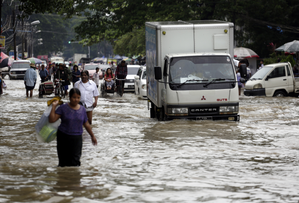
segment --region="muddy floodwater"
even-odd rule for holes
[[[38,83],[35,88],[33,98],[26,98],[23,80],[10,80],[6,76],[5,81],[8,87],[0,98],[0,202],[33,202],[60,203],[131,202],[209,202],[213,203],[250,202],[299,202],[299,98],[289,97],[284,98],[240,97],[240,122],[177,120],[162,122],[149,118],[146,100],[139,99],[133,93],[125,93],[123,97],[109,95],[105,98],[99,98],[98,107],[94,110],[92,129],[98,139],[98,146],[93,146],[87,131],[83,133],[83,150],[81,160],[81,167],[71,167],[59,168],[55,141],[48,143],[39,143],[36,138],[34,127],[47,107],[46,103],[50,98],[38,98]]]

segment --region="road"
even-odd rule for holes
[[[240,122],[177,120],[162,122],[149,118],[146,100],[138,99],[134,94],[126,93],[121,97],[109,95],[105,98],[99,98],[98,106],[94,111],[93,130],[98,140],[98,146],[94,147],[87,132],[82,133],[84,139],[81,167],[57,168],[58,161],[56,149],[56,141],[46,144],[37,141],[34,129],[35,125],[47,107],[46,102],[49,98],[38,98],[37,85],[35,89],[33,98],[26,98],[23,80],[10,80],[6,77],[7,90],[0,98],[0,202],[154,202],[290,202],[299,202],[299,172],[298,168],[299,142],[299,105],[298,98],[290,98],[240,97]]]

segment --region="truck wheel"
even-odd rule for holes
[[[274,97],[283,97],[287,96],[286,92],[284,91],[276,91],[273,96]]]
[[[155,111],[153,107],[151,108],[150,109],[150,118],[155,118],[156,114],[155,116]]]
[[[164,114],[163,109],[160,109],[160,111],[157,111],[157,117],[158,121],[164,121]]]
[[[161,111],[157,112],[157,117],[159,121],[167,121],[168,119],[166,114],[165,113],[164,107],[161,107],[163,108],[159,110]]]

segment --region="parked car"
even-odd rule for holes
[[[126,78],[124,87],[124,91],[129,91],[134,92],[135,90],[134,78],[138,71],[141,66],[139,65],[129,65],[127,66],[128,72],[127,76]]]
[[[4,67],[0,68],[0,72],[3,79],[6,75],[10,75],[9,74],[10,67],[8,66],[6,67]]]
[[[12,79],[24,79],[25,73],[28,68],[30,68],[30,61],[28,60],[17,60],[12,63],[11,68],[9,72],[9,78]]]
[[[140,67],[138,71],[136,76],[135,77],[135,94],[142,98],[147,98],[147,94],[146,77],[146,68],[147,67],[144,66]]]
[[[89,79],[93,79],[93,75],[96,71],[96,68],[99,67],[100,69],[100,67],[99,64],[93,63],[89,63],[84,65],[84,70],[88,70],[89,74]],[[101,69],[99,71],[99,79],[102,79],[103,78],[103,74],[101,70]]]
[[[244,95],[249,96],[266,96],[270,97],[283,96],[297,96],[299,91],[299,78],[295,77],[294,76],[291,64],[286,62],[282,63],[269,64],[265,66],[257,72],[246,82],[244,90]]]

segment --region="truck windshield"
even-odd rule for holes
[[[264,66],[264,67],[256,72],[250,79],[251,80],[262,80],[273,68],[273,66]]]
[[[172,83],[206,83],[209,81],[213,81],[216,83],[220,83],[227,80],[230,81],[235,80],[235,74],[233,65],[230,58],[226,56],[191,56],[189,57],[182,57],[172,58],[170,65],[170,69],[169,72],[170,78],[169,82]]]

